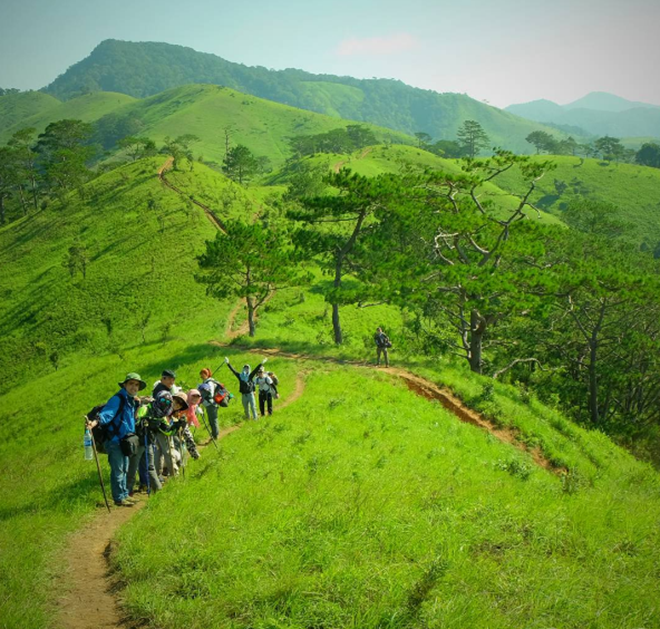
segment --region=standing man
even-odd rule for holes
[[[259,389],[259,407],[261,416],[264,417],[266,408],[267,406],[268,416],[272,415],[273,409],[273,399],[277,394],[277,389],[271,377],[265,373],[265,371],[262,363],[258,368],[255,383]]]
[[[106,427],[106,436],[104,445],[111,471],[111,490],[115,505],[130,507],[136,502],[128,496],[127,479],[129,460],[122,450],[121,441],[130,433],[135,433],[135,414],[140,402],[136,398],[137,393],[145,388],[146,384],[137,373],[132,372],[127,374],[123,382],[119,383],[120,389],[106,404],[99,414],[99,420],[89,423],[90,429],[99,424]]]
[[[170,476],[174,476],[176,471],[172,452],[171,436],[160,430],[156,432],[155,439],[156,446],[155,465],[158,476],[162,478],[164,466],[165,465]],[[174,392],[176,373],[172,370],[166,369],[162,372],[160,381],[155,383],[152,393],[152,397],[156,399],[159,393],[165,392],[171,394]]]
[[[201,400],[206,412],[211,434],[213,440],[218,440],[219,434],[218,407],[214,400],[216,389],[219,383],[212,376],[212,371],[208,368],[204,368],[199,372],[203,382],[196,387],[201,396]]]
[[[384,356],[385,362],[385,366],[389,368],[389,362],[388,349],[392,347],[392,343],[390,341],[388,337],[383,331],[381,327],[378,327],[374,338],[377,350],[377,366],[380,366],[381,352]]]

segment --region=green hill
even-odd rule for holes
[[[276,71],[229,62],[216,56],[169,44],[148,42],[140,43],[105,40],[87,58],[74,65],[43,90],[64,100],[92,91],[118,91],[139,98],[150,96],[176,86],[192,83],[219,84],[239,91],[300,108],[352,120],[368,122],[410,134],[422,130],[437,139],[454,139],[456,130],[467,118],[479,121],[489,135],[493,144],[521,152],[530,152],[530,147],[524,140],[530,132],[543,127],[460,94],[444,93],[410,87],[399,81],[388,79],[358,79],[328,75],[316,75],[293,69]]]
[[[23,126],[24,121],[36,115],[43,114],[48,111],[55,109],[61,104],[59,100],[54,97],[42,92],[31,91],[0,96],[0,133],[4,139],[4,130],[16,124]]]
[[[617,218],[630,226],[629,238],[637,242],[646,241],[654,246],[660,239],[660,169],[621,163],[606,163],[599,160],[564,156],[554,156],[551,158],[557,169],[546,174],[539,184],[532,200],[545,210],[561,216],[561,212],[569,203],[581,199],[591,199],[612,204],[618,208]],[[512,172],[503,174],[498,180],[499,185],[506,190],[513,190],[520,183],[519,174]]]
[[[83,200],[74,193],[61,205],[55,203],[35,215],[18,220],[0,230],[0,294],[3,300],[0,315],[0,349],[4,356],[2,391],[8,389],[29,369],[38,370],[49,363],[58,369],[69,360],[68,355],[87,356],[107,352],[119,352],[143,339],[155,340],[203,330],[204,336],[211,335],[215,320],[212,303],[191,279],[195,266],[194,256],[215,231],[200,209],[163,187],[155,174],[165,158],[160,157],[127,165],[96,179],[86,187],[87,193]],[[201,190],[208,186],[219,192],[227,188],[236,190],[223,209],[244,211],[247,194],[220,175],[198,163],[194,171],[195,185]],[[84,246],[88,258],[86,278],[78,274],[73,279],[62,263],[72,245]],[[172,303],[166,288],[185,285],[186,299]],[[184,188],[191,173],[177,173],[177,183]]]
[[[98,121],[101,137],[107,129],[113,131],[117,128],[138,128],[140,133],[160,143],[166,136],[175,137],[184,134],[194,134],[201,140],[193,145],[195,155],[201,155],[205,160],[222,163],[225,153],[225,131],[229,132],[230,145],[244,144],[257,156],[267,156],[275,167],[280,166],[291,153],[287,139],[296,135],[319,134],[354,123],[348,121],[310,112],[251,96],[215,85],[190,85],[172,89],[152,97],[129,103]],[[414,140],[404,134],[367,124],[380,141],[391,141],[410,144]]]
[[[119,93],[111,93],[99,92],[82,96],[63,102],[56,101],[52,103],[48,102],[48,107],[41,106],[34,114],[16,117],[11,122],[7,117],[7,123],[3,125],[3,118],[0,116],[0,142],[6,142],[19,128],[34,127],[40,134],[49,123],[64,119],[77,119],[87,122],[93,122],[126,104],[135,101],[132,97]],[[8,97],[0,97],[0,107],[3,99]]]
[[[137,370],[151,386],[165,367],[175,369],[186,388],[196,383],[200,367],[216,368],[227,354],[236,366],[268,356],[281,381],[275,416],[247,425],[190,464],[185,478],[173,479],[119,533],[108,552],[125,616],[130,623],[163,628],[249,627],[470,628],[548,627],[615,629],[659,626],[656,593],[660,584],[660,476],[647,464],[636,460],[598,430],[584,431],[528,390],[476,375],[453,356],[405,342],[420,332],[405,310],[386,303],[342,307],[343,346],[332,344],[330,309],[319,288],[325,280],[311,262],[312,285],[278,291],[261,311],[257,338],[233,337],[243,315],[235,302],[211,299],[194,279],[196,256],[217,232],[194,198],[226,218],[265,215],[268,220],[283,218],[270,193],[289,181],[294,165],[285,163],[288,135],[323,132],[348,123],[214,86],[183,86],[140,101],[113,104],[114,95],[92,94],[64,104],[108,113],[97,120],[100,130],[132,125],[156,140],[189,132],[201,136],[194,152],[216,162],[224,155],[224,130],[280,167],[262,187],[240,187],[200,162],[166,176],[182,193],[164,187],[157,175],[165,156],[124,164],[38,211],[0,229],[0,345],[4,372],[0,388],[0,572],[3,576],[0,616],[7,627],[35,629],[58,624],[56,601],[66,599],[74,576],[67,569],[73,533],[93,523],[102,528],[96,469],[82,458],[82,414],[111,395],[125,373]],[[644,226],[641,208],[658,188],[653,169],[557,157],[558,168],[543,179],[539,201],[556,221],[570,195],[610,198]],[[459,171],[459,164],[408,145],[371,146],[350,155],[317,155],[304,160],[334,171],[344,166],[369,176],[416,167]],[[382,324],[396,340],[391,371],[371,369],[374,329]],[[506,205],[519,180],[509,173],[482,191]],[[70,274],[66,262],[72,246],[84,251],[85,273]],[[224,427],[241,422],[241,405],[236,399],[220,416]],[[215,375],[234,386],[234,379],[223,367]],[[359,99],[355,92],[341,88],[346,102]],[[395,133],[371,127],[381,140]],[[630,200],[631,181],[641,192]]]
[[[591,92],[585,96],[563,106],[565,110],[578,109],[588,109],[602,111],[619,112],[637,108],[660,108],[660,106],[642,102],[629,100],[607,92]]]
[[[122,588],[123,609],[131,620],[161,627],[322,627],[475,627],[487,613],[492,627],[531,626],[583,627],[597,613],[601,629],[657,625],[659,481],[657,473],[616,446],[601,433],[584,431],[522,390],[476,376],[449,357],[426,357],[404,349],[395,354],[397,364],[431,384],[450,387],[468,406],[484,412],[493,431],[472,426],[405,386],[400,372],[381,372],[340,361],[362,362],[372,351],[373,329],[380,324],[402,339],[407,325],[400,310],[391,305],[344,309],[345,346],[332,347],[328,306],[315,287],[279,291],[261,313],[258,338],[216,348],[209,340],[226,341],[233,303],[211,300],[194,280],[195,256],[216,231],[191,196],[232,217],[256,214],[264,200],[201,164],[167,176],[184,194],[163,187],[156,174],[163,157],[126,164],[93,180],[84,190],[0,229],[0,350],[4,358],[0,414],[0,572],[4,577],[0,613],[6,625],[34,629],[54,624],[53,606],[70,584],[71,574],[62,574],[71,533],[93,522],[99,493],[94,465],[82,460],[82,414],[111,395],[123,373],[137,369],[150,385],[167,366],[190,386],[202,366],[217,367],[226,353],[235,364],[254,363],[267,352],[281,380],[282,404],[297,391],[302,397],[273,417],[245,427],[189,466],[186,479],[173,480],[121,531],[111,559]],[[401,159],[456,168],[456,164],[410,147],[376,147],[347,158],[373,174],[401,167]],[[63,263],[72,244],[87,251],[86,275],[70,276]],[[235,400],[221,418],[225,426],[241,420],[240,405]],[[203,87],[198,94],[237,100],[230,90]],[[176,97],[191,108],[193,121],[199,99],[185,89]],[[261,104],[237,104],[237,111],[256,112]],[[178,111],[169,97],[161,105]],[[536,466],[540,456],[549,469]]]

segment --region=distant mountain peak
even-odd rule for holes
[[[597,111],[615,112],[619,112],[637,108],[655,108],[659,106],[636,101],[631,101],[617,95],[601,91],[594,91],[577,100],[563,106],[563,110],[582,109],[589,109]]]

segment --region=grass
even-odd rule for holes
[[[550,172],[540,181],[532,201],[548,212],[561,216],[562,209],[572,202],[582,198],[612,204],[617,207],[617,218],[630,225],[631,231],[629,238],[637,242],[646,240],[654,245],[660,240],[660,169],[620,163],[608,163],[598,160],[564,156],[552,156],[551,160],[558,168]],[[498,185],[505,190],[517,189],[520,185],[519,174],[508,171],[498,178]],[[537,159],[547,159],[549,156],[542,156]]]
[[[84,200],[73,192],[62,205],[54,204],[44,211],[12,223],[0,231],[0,293],[3,303],[0,313],[0,350],[5,357],[1,390],[12,386],[28,370],[56,369],[71,355],[82,357],[110,351],[116,353],[143,341],[163,340],[180,334],[210,336],[225,324],[218,316],[216,304],[192,278],[196,266],[195,255],[204,248],[204,240],[215,237],[215,230],[199,208],[161,185],[155,174],[165,158],[159,157],[127,165],[100,177],[87,186]],[[86,279],[79,272],[73,279],[62,265],[69,247],[77,241],[86,247],[89,259]],[[225,178],[199,164],[193,176],[200,181],[211,180],[225,184]],[[176,175],[176,182],[186,182],[191,173]]]
[[[207,161],[221,164],[225,155],[225,130],[229,131],[231,147],[241,143],[246,146],[257,156],[267,156],[276,169],[291,155],[287,138],[298,135],[319,134],[355,123],[295,108],[241,93],[221,86],[211,85],[189,85],[168,90],[158,95],[131,103],[116,111],[114,115],[120,118],[130,118],[139,120],[142,127],[140,134],[151,138],[160,144],[166,136],[176,137],[185,134],[195,134],[201,141],[193,145],[194,155],[200,155]],[[363,123],[365,127],[371,129],[379,139],[391,138],[401,143],[411,143],[413,139],[406,135],[367,123]]]
[[[76,195],[0,230],[0,350],[4,356],[0,416],[0,580],[0,626],[34,629],[49,625],[67,534],[83,526],[101,500],[93,464],[83,461],[81,415],[113,394],[125,372],[137,370],[150,385],[165,367],[175,369],[184,383],[192,386],[201,367],[215,368],[227,353],[235,366],[257,363],[260,347],[308,353],[309,359],[270,358],[286,399],[301,374],[307,383],[302,398],[270,419],[249,424],[221,443],[221,457],[209,448],[184,481],[171,483],[121,531],[113,562],[126,586],[121,595],[131,619],[152,627],[476,627],[550,627],[636,628],[657,626],[659,475],[596,432],[584,431],[522,390],[489,381],[444,358],[417,356],[405,342],[410,333],[404,313],[390,306],[341,309],[346,344],[338,349],[332,345],[330,311],[317,289],[280,291],[262,310],[255,339],[239,338],[227,349],[210,346],[208,339],[222,339],[232,304],[210,300],[193,280],[196,252],[216,233],[190,195],[226,216],[254,215],[267,206],[268,186],[242,189],[203,165],[167,175],[185,197],[164,189],[155,175],[163,157],[128,164],[91,182],[83,199]],[[413,395],[402,383],[376,370],[331,364],[323,359],[374,360],[373,331],[381,324],[394,341],[393,362],[449,387],[469,405],[518,432],[520,439],[569,471],[561,478],[536,466],[530,456],[445,412],[440,406]],[[61,264],[69,245],[80,239],[91,253],[87,278],[71,279]],[[431,159],[410,147],[378,148],[351,163],[370,169],[397,167],[391,152]],[[219,416],[225,426],[242,419],[239,401]],[[222,368],[216,375],[236,394],[235,379]]]
[[[472,426],[462,424],[437,405],[417,397],[387,376],[311,362],[295,364],[292,368],[308,370],[304,398],[266,421],[249,424],[222,442],[222,458],[200,465],[190,479],[163,493],[121,533],[114,562],[128,585],[121,595],[130,614],[154,627],[477,627],[493,627],[652,627],[660,620],[654,601],[658,585],[657,476],[648,467],[627,457],[626,467],[607,462],[594,482],[570,490],[555,476],[534,466],[528,458]],[[180,531],[178,542],[158,531]]]
[[[121,356],[109,353],[70,360],[57,371],[38,377],[25,378],[21,385],[0,397],[0,460],[2,464],[2,480],[0,484],[0,571],[3,593],[0,599],[0,628],[41,629],[53,623],[53,601],[59,593],[54,587],[54,574],[60,574],[63,562],[61,555],[68,534],[80,528],[95,513],[97,506],[104,508],[94,463],[83,460],[82,438],[83,432],[82,416],[94,406],[107,400],[118,389],[117,384],[127,372],[138,370],[149,386],[156,381],[164,368],[175,368],[181,381],[196,386],[200,367],[209,366],[212,370],[220,363],[224,354],[201,341],[195,345],[188,340],[174,339],[166,343],[154,342],[124,350]],[[240,403],[236,403],[220,413],[221,425],[231,425],[241,417]],[[106,456],[100,456],[107,485],[109,470]],[[226,317],[227,309],[222,309],[221,314]]]
[[[39,91],[31,91],[15,94],[11,94],[0,97],[0,141],[5,141],[11,136],[5,133],[5,130],[13,125],[28,126],[22,122],[35,116],[57,109],[61,102],[56,98]]]
[[[135,100],[128,95],[111,92],[97,92],[72,99],[65,102],[60,102],[50,96],[43,94],[38,102],[39,106],[32,115],[22,115],[13,122],[0,114],[0,143],[5,143],[17,130],[28,127],[34,127],[38,133],[43,132],[49,123],[64,119],[77,119],[87,122],[92,122],[117,109]],[[51,104],[50,99],[57,102]],[[0,98],[0,108],[3,102]]]

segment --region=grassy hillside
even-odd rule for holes
[[[79,119],[85,122],[92,122],[122,106],[133,101],[133,98],[124,94],[101,92],[78,97],[64,102],[48,103],[48,107],[41,107],[31,115],[22,115],[18,117],[10,124],[3,125],[0,117],[0,142],[6,142],[14,132],[22,128],[33,127],[40,133],[44,130],[49,123],[64,119]]]
[[[54,97],[42,92],[36,92],[31,91],[15,94],[9,94],[0,96],[0,133],[4,138],[4,130],[18,123],[22,125],[23,121],[35,115],[42,114],[48,111],[56,108],[61,104],[59,100]]]
[[[557,168],[542,179],[532,200],[545,210],[561,216],[561,210],[574,200],[584,198],[609,203],[619,207],[617,218],[630,225],[630,238],[638,242],[645,240],[652,244],[660,241],[660,170],[636,165],[602,162],[598,160],[564,156],[551,157]],[[519,184],[519,174],[510,171],[498,178],[499,185],[506,190],[515,189]],[[546,155],[537,159],[547,159]]]
[[[212,301],[194,281],[195,255],[216,232],[201,210],[187,201],[192,194],[226,216],[253,216],[264,206],[265,189],[242,189],[202,164],[167,177],[184,192],[183,198],[163,187],[155,175],[164,158],[141,160],[103,175],[65,201],[0,229],[0,328],[4,383],[0,397],[0,572],[3,576],[0,616],[5,626],[38,629],[56,621],[51,612],[70,575],[55,583],[52,575],[61,575],[68,534],[88,524],[100,499],[94,465],[82,460],[82,414],[111,395],[125,372],[137,370],[150,385],[165,367],[176,369],[182,381],[193,385],[201,366],[217,367],[226,353],[239,366],[277,347],[309,354],[311,359],[271,356],[285,402],[300,378],[306,384],[301,398],[271,419],[247,426],[223,443],[221,457],[207,449],[185,478],[171,483],[122,531],[113,561],[126,588],[121,595],[131,620],[152,627],[476,627],[486,614],[492,626],[630,628],[657,625],[659,475],[618,448],[600,433],[581,430],[528,394],[475,375],[446,358],[430,358],[395,349],[394,363],[453,389],[465,402],[569,472],[563,477],[536,467],[531,456],[408,391],[393,374],[333,363],[327,359],[372,360],[374,327],[382,324],[396,340],[407,334],[404,314],[390,306],[342,308],[346,345],[333,348],[329,308],[315,288],[280,291],[263,309],[256,340],[239,339],[223,349],[207,342],[224,339],[231,303]],[[350,157],[370,172],[399,167],[398,157],[417,158],[421,166],[435,157],[410,147],[388,147]],[[69,247],[79,241],[90,254],[86,277],[71,278],[61,263]],[[238,403],[220,415],[225,426],[241,419]],[[259,103],[238,106],[256,112]]]
[[[368,122],[410,134],[420,131],[428,133],[436,139],[454,139],[456,130],[466,118],[479,121],[490,136],[493,144],[521,152],[531,152],[524,139],[530,132],[545,127],[482,103],[462,94],[440,93],[411,87],[399,81],[388,79],[358,79],[328,75],[316,75],[293,69],[279,71],[233,63],[216,56],[169,44],[149,42],[137,43],[106,39],[87,58],[74,65],[44,89],[59,98],[66,99],[91,91],[118,91],[140,98],[153,95],[173,87],[191,83],[212,83],[285,104],[346,119]]]
[[[30,217],[19,220],[0,230],[0,293],[2,300],[0,311],[0,350],[4,356],[2,390],[12,386],[29,370],[38,373],[45,369],[60,368],[70,360],[106,352],[121,354],[127,348],[139,345],[143,337],[150,342],[171,338],[183,333],[208,335],[219,324],[214,311],[215,305],[191,279],[196,264],[194,257],[203,247],[205,238],[212,238],[216,232],[201,210],[161,185],[155,173],[165,158],[155,158],[128,165],[102,176],[87,186],[84,200],[72,193],[63,206],[55,205]],[[89,260],[85,279],[79,272],[73,279],[63,264],[69,248],[75,244],[85,246]],[[219,191],[232,189],[235,185],[203,165],[195,165],[194,178],[201,188],[208,185]],[[244,212],[249,194],[237,192],[227,197],[223,212]],[[173,299],[170,290],[181,290],[181,299]],[[180,173],[179,180],[185,180],[191,173]]]
[[[243,94],[230,89],[212,85],[187,85],[126,105],[98,123],[102,126],[108,122],[114,126],[125,121],[134,121],[140,128],[140,134],[148,136],[160,143],[165,136],[176,137],[183,134],[195,134],[201,139],[193,147],[194,153],[210,161],[221,163],[225,154],[225,129],[229,130],[231,146],[244,143],[256,156],[268,156],[275,167],[280,166],[290,154],[287,138],[298,135],[323,133],[352,123],[347,121],[305,111]],[[408,143],[414,140],[404,134],[366,124],[380,140]]]

